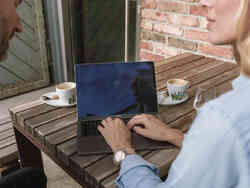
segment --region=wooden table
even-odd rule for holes
[[[3,176],[7,175],[8,173],[17,169],[18,169],[19,164],[18,161],[18,153],[16,144],[16,140],[14,134],[13,125],[10,117],[6,117],[4,118],[0,118],[0,179],[2,175]]]
[[[95,187],[116,188],[114,181],[118,174],[119,170],[112,162],[112,155],[78,156],[76,152],[76,131],[77,125],[76,112],[76,108],[59,108],[46,105],[39,101],[35,101],[9,110],[13,120],[15,133],[21,162],[22,166],[30,166],[43,167],[41,156],[41,151],[45,152],[54,161],[84,187]],[[169,59],[162,62],[155,63],[157,86],[158,90],[165,90],[166,80],[172,78],[185,78],[191,82],[191,86],[188,91],[190,98],[185,103],[174,106],[160,106],[160,112],[157,116],[170,126],[181,130],[184,132],[188,130],[196,114],[192,106],[196,89],[201,84],[207,84],[216,87],[218,95],[227,92],[231,89],[231,81],[239,75],[239,69],[237,65],[208,58],[196,55],[184,54]],[[171,163],[176,157],[179,151],[176,147],[172,146],[165,150],[147,151],[138,153],[148,161],[153,163],[160,168],[160,176],[166,176]]]

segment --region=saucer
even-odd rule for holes
[[[160,91],[162,92],[158,92],[157,96],[158,100],[158,104],[163,105],[174,105],[182,103],[188,100],[189,97],[186,93],[183,99],[179,101],[172,101],[169,95],[168,97],[166,94],[166,91]]]
[[[57,99],[45,100],[44,101],[43,96],[51,97],[57,94],[55,93],[57,92],[48,92],[50,93],[43,94],[40,98],[40,100],[49,105],[57,107],[68,107],[75,106],[76,104],[76,102],[72,104],[68,104],[61,101]]]

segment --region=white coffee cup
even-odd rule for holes
[[[167,81],[167,86],[169,95],[171,99],[171,101],[180,101],[185,97],[187,88],[191,87],[190,86],[190,82],[186,80],[180,79],[171,79]]]
[[[74,104],[76,101],[76,84],[73,82],[66,82],[56,85],[56,92],[59,97],[60,102],[61,101],[65,104]]]

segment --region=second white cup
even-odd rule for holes
[[[180,101],[185,97],[186,93],[186,89],[190,87],[190,82],[182,79],[171,79],[167,81],[167,86],[169,95],[172,101]]]
[[[76,101],[76,84],[73,82],[66,82],[56,85],[56,93],[58,94],[59,98],[59,100],[63,102],[65,104],[74,104]]]

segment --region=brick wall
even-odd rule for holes
[[[189,52],[215,58],[226,61],[234,62],[232,50],[231,46],[214,46],[209,43],[207,37],[208,32],[207,29],[207,22],[204,16],[205,12],[202,11],[199,4],[199,0],[141,0],[141,25],[139,53],[140,59],[158,61],[173,56],[186,52]]]

